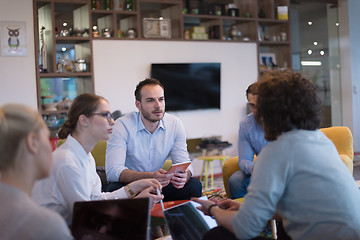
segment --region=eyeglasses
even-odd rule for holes
[[[107,112],[100,113],[96,113],[88,114],[88,116],[95,115],[99,115],[105,118],[108,118],[106,119],[110,122],[112,119],[113,121],[113,117],[111,113],[107,111]]]
[[[252,103],[248,103],[249,107],[249,108],[254,109],[256,109],[256,104]]]

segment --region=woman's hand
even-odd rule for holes
[[[151,208],[153,208],[157,202],[158,202],[164,198],[165,197],[161,194],[162,195],[157,195],[156,190],[156,188],[154,192],[154,188],[153,187],[149,187],[145,189],[134,198],[149,198],[150,200],[150,204]]]
[[[137,194],[148,188],[150,188],[156,195],[156,188],[162,189],[162,187],[159,181],[155,179],[142,179],[129,183],[128,185],[132,190],[135,194]]]

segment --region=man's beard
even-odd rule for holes
[[[159,121],[164,117],[165,111],[162,112],[162,116],[158,119],[155,119],[151,118],[151,112],[150,114],[144,111],[142,111],[142,114],[145,119],[151,122],[157,122]]]

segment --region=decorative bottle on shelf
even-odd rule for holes
[[[133,0],[126,0],[125,10],[129,11],[133,11],[134,10],[133,1]]]
[[[110,10],[111,6],[110,8],[110,0],[104,0],[104,9],[106,10]]]
[[[44,25],[41,29],[41,43],[42,45],[40,53],[41,59],[41,63],[43,71],[45,74],[47,71],[47,55],[45,42],[44,35],[45,28]]]
[[[94,10],[99,8],[99,4],[98,0],[91,0],[91,9]]]
[[[61,61],[60,56],[58,59],[57,66],[57,70],[55,70],[59,73],[62,73],[63,71],[63,65]]]

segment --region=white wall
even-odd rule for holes
[[[118,109],[125,113],[136,110],[135,103],[134,91],[138,82],[150,76],[150,63],[208,62],[221,62],[221,110],[204,110],[171,112],[182,120],[187,133],[188,138],[210,137],[216,135],[222,136],[222,139],[230,142],[234,145],[223,153],[232,156],[237,156],[237,134],[239,121],[246,115],[246,104],[245,91],[248,85],[257,80],[257,72],[256,45],[252,43],[218,43],[214,42],[154,41],[118,41],[96,40],[93,43],[94,73],[96,94],[102,95],[109,100],[113,111]],[[216,173],[222,170],[216,166]]]
[[[26,0],[0,0],[0,21],[26,21],[27,45],[28,49],[27,56],[19,57],[6,57],[0,56],[0,105],[9,102],[14,102],[26,104],[37,109],[36,85],[35,66],[34,39],[32,1]]]

